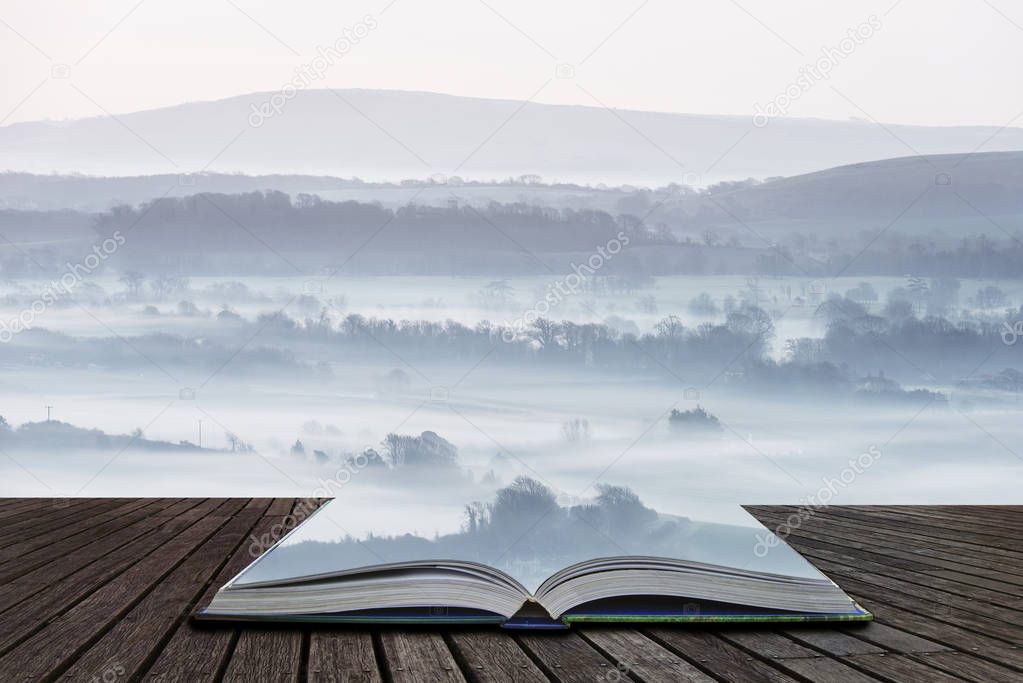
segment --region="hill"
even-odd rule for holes
[[[868,231],[886,228],[905,234],[924,235],[933,240],[952,239],[984,233],[1000,238],[1023,229],[1023,152],[987,153],[904,157],[849,165],[758,184],[750,183],[712,188],[712,192],[667,201],[657,217],[691,232],[709,227],[749,234],[748,227],[773,240],[794,232],[815,233],[824,238],[840,237],[852,231]]]
[[[461,97],[433,93],[371,90],[308,90],[297,93],[276,116],[253,115],[274,93],[259,93],[125,114],[59,122],[27,122],[0,127],[0,155],[7,170],[119,175],[193,172],[203,169],[253,174],[284,173],[321,174],[372,179],[421,178],[437,173],[475,178],[502,178],[531,173],[558,180],[656,185],[677,182],[702,185],[723,179],[796,175],[834,166],[904,155],[909,147],[927,155],[1023,149],[1023,130],[974,127],[879,126],[869,122],[779,118],[758,129],[749,118],[619,110]]]

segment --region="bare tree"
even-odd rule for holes
[[[556,339],[559,327],[557,323],[549,319],[543,318],[538,318],[532,325],[532,337],[544,348],[552,347],[556,345]]]
[[[581,418],[574,418],[563,423],[561,427],[562,437],[569,443],[578,445],[588,442],[590,437],[590,426],[588,420]]]
[[[133,270],[130,270],[125,272],[117,279],[127,287],[130,296],[137,297],[140,289],[146,277],[141,273]]]
[[[655,331],[659,336],[673,338],[682,336],[685,328],[680,318],[675,315],[669,315],[661,320],[655,327]]]

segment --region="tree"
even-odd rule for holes
[[[161,300],[168,296],[184,292],[188,287],[189,282],[188,278],[172,275],[166,275],[153,278],[150,280],[149,285],[157,299]]]
[[[490,517],[490,506],[482,502],[476,501],[465,505],[464,509],[466,520],[465,529],[467,533],[473,534],[484,529],[489,525]]]
[[[708,293],[702,292],[690,301],[688,307],[691,314],[702,316],[707,316],[717,314],[718,310],[713,300]]]
[[[590,426],[588,421],[583,418],[573,418],[562,424],[561,428],[562,436],[566,442],[577,445],[588,442],[590,437]]]
[[[732,333],[758,337],[762,340],[770,339],[774,333],[774,324],[769,314],[758,306],[744,305],[737,310],[727,315],[726,326]]]
[[[193,303],[189,301],[180,301],[177,305],[177,309],[178,315],[192,317],[200,316],[201,312],[200,309]]]
[[[927,310],[929,315],[943,315],[953,306],[957,304],[961,285],[960,281],[953,277],[940,277],[931,279],[927,301]]]
[[[755,277],[751,277],[746,279],[746,286],[740,293],[740,298],[747,304],[755,307],[759,305],[762,295],[762,289],[759,283],[759,279]]]
[[[921,277],[917,276],[907,276],[907,283],[906,288],[910,294],[912,300],[914,304],[918,309],[922,309],[929,289],[927,282]]]
[[[878,301],[878,295],[874,287],[868,282],[860,282],[856,287],[851,289],[846,292],[846,297],[864,305]]]
[[[457,466],[457,448],[452,444],[432,431],[424,431],[419,436],[403,435],[392,433],[387,434],[382,443],[383,448],[392,467],[397,468],[406,466],[415,467],[420,466],[438,468],[445,468]]]
[[[683,335],[685,328],[680,318],[675,315],[669,315],[656,324],[655,329],[658,336],[666,338],[678,338]]]
[[[540,519],[559,508],[555,494],[540,482],[527,477],[519,476],[508,487],[498,490],[491,512],[491,519],[496,531],[505,533],[515,530],[525,530],[532,527]]]
[[[1000,308],[1006,305],[1007,298],[1003,290],[994,285],[988,285],[978,290],[977,294],[974,298],[974,303],[978,308],[987,309]]]
[[[894,298],[890,298],[885,307],[884,314],[887,318],[896,321],[904,321],[914,317],[914,309],[912,303],[904,299]]]
[[[306,454],[305,448],[300,440],[296,440],[290,451],[291,455],[295,456],[304,457]]]
[[[556,339],[559,328],[558,323],[546,318],[538,318],[532,323],[530,332],[533,339],[540,343],[542,348],[546,349],[556,346]]]
[[[118,281],[124,284],[127,288],[130,296],[137,297],[140,289],[145,280],[145,276],[141,273],[133,270],[123,272]]]
[[[627,487],[604,484],[598,484],[596,502],[604,513],[604,520],[609,532],[618,534],[641,530],[647,524],[656,520],[658,515],[655,511],[643,505],[637,494]]]
[[[791,339],[786,341],[785,350],[786,355],[791,362],[804,365],[808,365],[816,363],[820,361],[823,354],[823,343],[821,339],[803,338]]]
[[[717,417],[709,413],[698,405],[695,409],[683,411],[672,409],[669,419],[669,424],[673,430],[686,431],[695,431],[718,432],[723,430]]]

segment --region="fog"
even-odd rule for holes
[[[648,277],[619,289],[597,275],[551,301],[545,296],[570,274],[503,278],[420,276],[142,276],[140,282],[109,268],[29,318],[21,317],[51,280],[36,277],[6,280],[0,314],[8,326],[0,351],[4,495],[337,495],[366,507],[427,486],[441,496],[483,500],[521,475],[545,483],[565,506],[593,497],[601,483],[628,486],[658,512],[741,522],[736,504],[804,502],[826,498],[835,503],[1009,502],[1017,495],[1021,461],[1017,451],[1023,345],[1015,343],[1023,291],[1018,280],[955,277],[955,287],[929,278],[845,276],[831,279],[750,275]],[[432,433],[445,444],[446,461],[394,462],[387,436]],[[672,411],[712,416],[714,423],[672,418]],[[358,464],[371,450],[382,458],[378,468]]]
[[[863,122],[774,121],[745,138],[746,123],[732,118],[624,113],[664,145],[637,146],[605,110],[531,105],[456,176],[409,168],[407,154],[364,132],[370,120],[320,115],[335,98],[310,90],[283,116],[224,147],[221,161],[262,176],[210,171],[210,139],[223,146],[254,96],[60,125],[28,123],[0,128],[0,148],[18,150],[0,186],[0,496],[287,496],[344,499],[352,532],[464,539],[484,527],[489,503],[526,484],[565,510],[587,510],[614,485],[662,515],[749,525],[739,504],[983,503],[1016,502],[1023,463],[1019,448],[1023,355],[1023,163],[1017,128],[897,128],[928,156],[912,156],[882,128]],[[453,168],[516,103],[358,90],[354,95],[412,145]],[[152,166],[118,141],[122,123],[180,159],[179,175]],[[173,121],[190,111],[195,135]],[[553,128],[577,131],[538,145]],[[301,156],[305,172],[335,175],[287,175]],[[63,175],[32,175],[35,168],[60,169]]]

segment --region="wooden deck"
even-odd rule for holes
[[[531,681],[1023,681],[1023,507],[833,507],[799,519],[787,540],[876,615],[874,624],[838,628],[709,628],[705,627],[575,628],[567,634],[511,634],[494,629],[448,630],[230,627],[193,625],[187,615],[249,561],[251,539],[279,529],[297,501],[290,499],[0,499],[0,681],[28,680],[113,681]],[[795,508],[752,506],[749,510],[772,529],[784,523]]]

